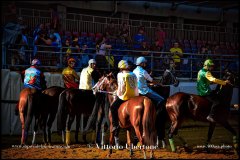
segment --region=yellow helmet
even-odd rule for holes
[[[123,60],[121,60],[118,64],[118,68],[121,69],[127,69],[128,68],[128,64],[127,61]]]
[[[205,59],[204,66],[210,66],[214,65],[213,61],[211,59],[207,59],[206,61]]]

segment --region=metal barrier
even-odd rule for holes
[[[167,38],[172,39],[187,39],[213,41],[232,41],[239,42],[239,30],[237,27],[233,28],[229,28],[217,26],[198,25],[192,24],[182,24],[162,22],[152,21],[147,21],[128,19],[105,17],[96,16],[80,14],[72,13],[58,13],[63,16],[67,18],[63,18],[59,21],[61,21],[62,30],[68,31],[87,32],[98,33],[96,32],[104,33],[106,26],[112,19],[116,25],[117,30],[123,22],[127,22],[129,24],[131,37],[133,37],[138,31],[138,27],[142,25],[145,26],[146,34],[150,42],[153,42],[155,37],[155,28],[157,24],[161,24],[163,29],[167,34]],[[51,23],[51,15],[49,11],[40,10],[32,9],[19,8],[19,16],[23,17],[27,25],[31,28],[35,27],[37,24],[44,23]],[[5,18],[2,18],[2,25],[5,21]]]
[[[141,51],[132,50],[128,50],[112,49],[106,50],[106,54],[107,55],[103,56],[96,54],[96,48],[87,48],[84,53],[70,53],[77,61],[76,70],[79,71],[88,65],[88,60],[92,58],[96,58],[99,69],[104,70],[117,70],[117,63],[122,59],[128,60],[130,62],[135,63],[136,57],[142,56],[142,52],[148,53],[148,55],[143,56],[149,61],[147,69],[153,71],[156,76],[161,76],[164,70],[164,62],[168,60],[172,56],[170,52]],[[238,62],[239,55],[221,54],[223,55],[209,54],[183,53],[183,58],[181,58],[181,62],[180,67],[176,72],[177,76],[181,78],[193,79],[197,77],[197,72],[202,68],[203,64],[202,64],[206,58],[212,58],[215,63],[215,71],[212,73],[215,73],[217,77],[222,77],[222,72],[224,68],[229,68],[234,71],[238,73],[239,60]],[[62,70],[66,65],[67,57],[67,53],[61,51],[67,47],[62,47],[58,52],[54,51],[50,51],[51,47],[43,46],[38,46],[38,48],[48,48],[48,51],[38,51],[36,55],[33,55],[33,50],[30,49],[25,51],[24,61],[17,61],[15,60],[22,56],[16,56],[19,55],[18,49],[10,48],[7,49],[7,55],[2,57],[7,57],[6,62],[3,66],[3,68],[23,67],[27,67],[30,65],[32,58],[37,58],[41,60],[43,68],[49,68]],[[84,48],[80,48],[81,50]]]

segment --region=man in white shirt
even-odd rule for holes
[[[146,67],[147,60],[143,57],[138,57],[136,61],[136,64],[137,66],[133,71],[137,77],[138,83],[138,90],[140,94],[145,96],[149,98],[155,102],[156,102],[157,106],[156,106],[157,108],[164,99],[163,97],[158,94],[148,87],[147,81],[153,82],[153,79],[144,68]]]

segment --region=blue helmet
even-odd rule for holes
[[[146,63],[148,61],[143,57],[138,57],[136,61],[136,65],[138,65],[142,63]]]

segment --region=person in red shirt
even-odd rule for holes
[[[75,63],[76,65],[76,60],[73,58],[69,58],[68,61],[68,67],[67,67],[62,71],[62,75],[64,83],[65,88],[76,88],[78,89],[79,84],[74,80],[78,80],[79,81],[80,79],[75,70],[74,69]]]

